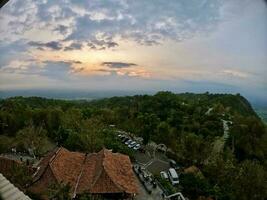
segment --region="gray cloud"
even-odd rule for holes
[[[28,43],[31,47],[32,46],[36,47],[42,50],[45,48],[48,48],[54,50],[60,50],[62,49],[62,45],[61,43],[57,41],[53,41],[45,43],[39,42],[34,42],[32,41]]]
[[[69,40],[79,40],[88,38],[94,38],[95,34],[99,32],[106,36],[113,38],[118,35],[125,39],[130,39],[144,45],[153,45],[158,44],[165,39],[172,39],[178,41],[184,40],[202,32],[209,32],[214,29],[221,19],[220,9],[222,5],[221,0],[205,0],[193,1],[183,0],[178,2],[174,0],[168,1],[168,2],[160,0],[150,0],[146,1],[106,1],[104,2],[94,1],[79,3],[74,3],[77,1],[72,1],[73,5],[78,5],[82,8],[86,8],[93,11],[85,15],[75,18],[75,24],[76,28],[74,30],[67,38]],[[102,16],[97,18],[97,15]]]
[[[18,41],[11,43],[1,42],[0,40],[0,68],[1,68],[6,65],[10,62],[15,59],[29,59],[31,56],[27,54],[27,46],[25,41],[23,40],[18,40]]]
[[[63,25],[58,25],[55,29],[54,27],[54,31],[58,32],[63,35],[67,34],[68,30],[68,27]]]
[[[133,66],[137,66],[137,64],[132,63],[118,62],[104,62],[103,61],[102,66],[105,66],[111,68],[128,68]]]
[[[115,42],[111,40],[110,41],[108,40],[100,40],[94,39],[87,43],[87,45],[90,49],[97,50],[104,50],[109,48],[113,48],[117,46],[119,46],[118,43]]]
[[[54,0],[40,1],[25,0],[22,4],[19,0],[13,0],[12,3],[7,4],[3,10],[3,16],[18,16],[20,17],[9,18],[9,31],[13,34],[22,36],[25,31],[34,28],[41,28],[56,32],[64,37],[66,41],[79,42],[89,42],[92,49],[101,50],[118,46],[117,37],[127,40],[133,40],[138,43],[144,45],[155,45],[160,44],[162,40],[169,39],[180,41],[193,37],[197,34],[211,32],[221,20],[221,14],[222,0],[196,0],[192,1],[184,0],[179,1],[175,0],[163,1],[165,0],[149,0],[145,1],[139,0],[134,1],[128,0],[123,1],[119,0],[110,0],[102,1],[96,0],[86,1],[64,0],[52,1]],[[53,42],[51,49],[60,49]],[[0,34],[5,29],[0,28]],[[97,34],[101,34],[101,37],[96,37]]]
[[[83,45],[80,43],[76,43],[74,42],[72,43],[68,46],[64,48],[64,51],[77,50],[83,49],[82,48]]]
[[[82,64],[82,62],[80,61],[72,61],[72,63],[77,64]]]
[[[45,60],[44,65],[45,63],[44,70],[40,72],[40,75],[45,76],[52,78],[59,79],[66,79],[68,76],[68,74],[71,69],[72,62],[68,61],[46,61]]]
[[[69,75],[69,73],[73,70],[72,66],[75,64],[82,64],[82,62],[81,61],[73,60],[51,61],[49,60],[41,62],[33,59],[26,59],[24,60],[20,60],[17,62],[22,62],[21,64],[14,66],[13,67],[12,62],[2,68],[2,70],[0,67],[0,71],[7,73],[16,74],[37,75],[44,76],[53,79],[68,79]],[[42,67],[39,67],[41,63]]]

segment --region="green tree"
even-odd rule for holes
[[[211,194],[215,199],[226,200],[233,200],[235,199],[234,192],[234,187],[235,183],[234,180],[234,176],[235,178],[238,171],[238,170],[236,166],[236,161],[234,157],[234,156],[230,150],[228,150],[222,154],[217,154],[213,157],[209,157],[209,162],[205,163],[202,169],[202,171],[205,177],[208,177],[208,179],[211,185],[214,186],[213,191]]]
[[[30,183],[31,183],[32,179],[30,169],[25,164],[21,164],[19,165],[13,165],[12,169],[11,170],[11,174],[13,174],[9,177],[8,177],[11,182],[20,188],[25,188],[26,185]]]
[[[190,165],[194,164],[198,165],[202,165],[209,155],[211,151],[211,142],[207,141],[208,140],[203,139],[203,137],[195,135],[194,133],[184,133],[178,141],[176,152],[178,158],[185,162],[185,164]]]
[[[198,176],[191,173],[187,173],[189,174],[182,174],[180,177],[180,184],[182,185],[184,194],[191,199],[197,199],[197,197],[202,196],[206,196],[206,197],[210,196],[210,195],[212,188],[207,179],[203,177]]]
[[[48,139],[46,135],[46,130],[45,130],[41,127],[35,127],[32,125],[31,125],[27,127],[23,129],[22,129],[17,133],[15,141],[16,141],[16,146],[20,149],[27,151],[30,149],[34,152],[35,155],[39,155],[43,153],[44,153],[51,148],[51,143]]]
[[[160,122],[157,127],[156,133],[153,138],[154,138],[155,142],[159,143],[163,143],[168,146],[171,146],[174,141],[174,136],[171,128],[167,122]]]
[[[230,131],[232,140],[234,145],[234,149],[238,159],[241,160],[249,158],[250,159],[256,159],[254,158],[261,160],[261,161],[265,159],[267,155],[267,133],[266,128],[262,122],[258,119],[255,117],[249,117],[235,116],[234,120],[233,125]]]
[[[235,184],[234,186],[236,199],[245,200],[262,200],[267,198],[267,174],[265,169],[258,162],[246,160],[247,161],[242,162],[240,165],[239,171],[235,180]]]
[[[139,134],[143,137],[144,141],[144,144],[147,144],[151,138],[155,133],[158,122],[159,124],[159,119],[155,114],[143,113],[145,114],[140,114],[138,117],[139,125],[140,129],[139,129],[141,134]]]
[[[13,142],[14,144],[13,140],[15,140],[11,137],[8,137],[4,135],[0,135],[0,153],[5,153],[9,151],[10,151],[13,146]]]
[[[83,116],[81,110],[76,108],[71,108],[65,112],[62,119],[62,124],[64,128],[71,129],[76,132],[80,132],[80,124],[83,118]]]
[[[82,145],[84,150],[88,152],[95,152],[102,148],[103,146],[103,142],[104,140],[102,132],[103,130],[103,125],[99,120],[95,119],[89,119],[91,120],[86,120],[82,122],[81,135],[80,133],[81,141]]]

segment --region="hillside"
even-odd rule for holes
[[[130,96],[124,97],[116,97],[108,98],[97,100],[93,100],[91,104],[90,101],[82,100],[68,100],[50,99],[39,97],[21,97],[23,96],[9,98],[0,100],[1,103],[17,103],[24,106],[28,106],[32,108],[43,108],[49,106],[59,106],[65,107],[72,106],[77,107],[91,105],[98,105],[107,107],[112,104],[112,106],[121,105],[127,105],[127,106],[131,105],[131,102],[138,101],[144,101],[147,99],[155,99],[159,97],[165,98],[169,98],[169,100],[174,99],[178,102],[183,103],[198,104],[209,107],[218,103],[222,104],[226,108],[230,108],[232,112],[237,112],[243,115],[257,115],[248,101],[248,100],[238,94],[237,95],[225,94],[211,94],[207,93],[201,94],[188,93],[174,94],[167,92],[160,92],[153,96],[143,95]]]
[[[16,97],[0,100],[0,152],[8,152],[15,147],[19,151],[27,151],[31,148],[35,155],[42,155],[55,144],[62,146],[74,151],[89,152],[99,151],[103,146],[116,152],[127,154],[132,158],[133,151],[115,139],[114,131],[109,125],[115,125],[116,129],[127,131],[135,135],[143,138],[143,146],[150,142],[163,143],[170,149],[168,156],[174,159],[184,167],[195,165],[202,171],[202,176],[186,175],[181,179],[183,193],[194,199],[198,196],[211,196],[217,199],[245,199],[252,191],[260,193],[260,200],[266,193],[265,182],[266,182],[267,134],[266,127],[245,98],[239,95],[223,94],[196,94],[190,93],[176,94],[169,92],[159,92],[154,95],[141,95],[121,97],[115,97],[90,101],[79,100],[75,101],[48,99],[37,97]],[[232,176],[235,174],[242,174],[242,176]]]

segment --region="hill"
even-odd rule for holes
[[[192,199],[196,196],[212,197],[219,200],[230,199],[251,199],[251,193],[259,193],[259,200],[266,196],[266,183],[267,135],[266,126],[255,112],[249,102],[242,95],[222,94],[196,94],[190,93],[176,94],[169,92],[159,92],[154,95],[140,95],[108,98],[90,101],[80,100],[71,101],[65,100],[48,99],[39,97],[16,97],[0,100],[0,153],[9,151],[15,147],[19,151],[25,152],[31,149],[35,155],[42,155],[55,144],[74,151],[89,152],[98,152],[103,146],[116,152],[127,154],[133,159],[133,150],[128,148],[119,141],[116,136],[116,130],[123,130],[143,138],[143,146],[150,142],[163,143],[169,148],[168,156],[184,167],[195,165],[202,171],[202,176],[184,175],[181,179],[181,183],[184,187],[183,192]],[[243,176],[235,176],[239,173]]]

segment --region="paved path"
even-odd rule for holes
[[[155,189],[153,189],[152,194],[148,194],[139,180],[138,177],[137,177],[139,189],[139,192],[135,199],[138,200],[161,200],[163,199],[161,195],[162,194],[162,190],[158,187]]]
[[[223,135],[219,137],[217,137],[217,138],[213,143],[213,147],[212,151],[210,155],[205,161],[206,163],[210,161],[210,159],[211,159],[219,153],[223,151],[225,144],[225,143],[229,137],[229,129],[228,122],[232,123],[231,122],[231,121],[222,120],[223,126]]]

